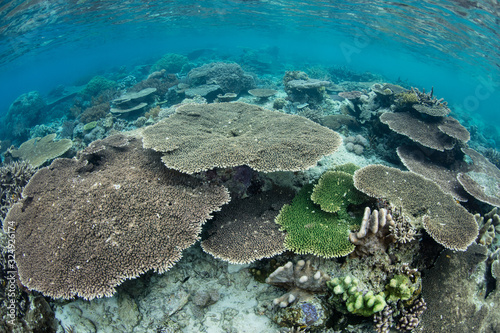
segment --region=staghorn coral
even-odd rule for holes
[[[19,162],[15,161],[7,164],[0,167],[0,223],[4,220],[8,210],[11,206],[21,198],[21,192],[28,182],[29,180],[36,171],[36,169],[27,162],[23,161]]]
[[[277,188],[270,191],[260,193],[251,197],[242,199],[234,199],[219,212],[215,214],[214,219],[210,223],[201,245],[204,251],[215,257],[231,263],[240,264],[250,263],[263,258],[270,258],[285,251],[284,245],[285,235],[273,221],[278,214],[281,207],[292,200],[294,193],[290,190]]]
[[[201,230],[201,225],[209,218],[211,213],[229,200],[229,195],[224,187],[204,183],[190,176],[165,168],[158,153],[143,148],[139,139],[115,135],[102,140],[94,142],[75,159],[57,159],[48,167],[41,169],[33,176],[23,192],[23,199],[11,208],[4,222],[4,229],[8,226],[16,230],[16,259],[20,280],[26,287],[42,292],[45,296],[68,298],[80,296],[86,299],[113,295],[116,286],[149,270],[165,272],[181,258],[181,251],[195,243]]]
[[[166,166],[190,174],[217,168],[247,165],[255,170],[264,172],[279,171],[298,171],[314,166],[321,157],[335,152],[341,143],[341,137],[335,132],[304,118],[266,110],[257,106],[237,102],[235,103],[220,103],[199,105],[189,104],[179,107],[174,114],[154,125],[141,129],[145,148],[150,148],[163,153],[162,160]]]
[[[447,107],[447,102],[442,99],[438,99],[434,96],[432,88],[430,93],[425,93],[425,89],[421,92],[416,88],[412,87],[411,91],[417,98],[419,102],[411,106],[417,111],[435,117],[439,117],[448,115],[452,111]]]
[[[400,209],[398,210],[396,209],[391,211],[392,218],[392,222],[389,226],[389,230],[391,235],[396,242],[404,244],[413,241],[419,234],[413,225],[409,222],[408,218],[405,218]]]
[[[21,144],[21,146],[17,149],[11,149],[10,153],[14,158],[18,158],[30,163],[35,168],[42,166],[45,163],[66,153],[73,145],[72,139],[63,139],[58,141],[54,141],[56,134],[54,133],[41,138],[37,137],[29,140]]]
[[[411,172],[404,172],[397,169],[380,165],[370,165],[356,171],[354,175],[354,184],[357,189],[372,197],[387,199],[393,206],[401,208],[403,214],[411,220],[412,224],[417,225],[422,224],[431,237],[439,243],[448,248],[463,251],[475,240],[478,234],[478,227],[473,215],[455,201],[451,195],[445,193],[433,182]]]
[[[304,185],[295,197],[290,205],[284,205],[275,221],[280,225],[282,230],[286,231],[285,247],[290,250],[300,254],[313,254],[317,256],[328,258],[346,256],[354,250],[354,245],[350,242],[348,237],[351,228],[357,224],[357,219],[348,214],[346,210],[341,210],[336,213],[325,212],[311,200],[311,196],[313,189],[313,184]]]
[[[349,239],[356,247],[353,254],[360,256],[372,255],[381,251],[386,252],[388,245],[394,242],[394,238],[390,232],[390,226],[394,224],[391,214],[385,208],[381,208],[379,211],[375,210],[371,212],[370,208],[366,207],[359,231],[349,233]]]
[[[291,262],[279,267],[266,278],[266,283],[282,288],[288,289],[289,291],[281,297],[274,299],[273,304],[282,307],[286,307],[295,302],[306,301],[310,299],[314,293],[324,293],[327,289],[326,282],[330,280],[329,276],[321,271],[316,269],[312,266],[310,261],[299,260],[295,265]]]

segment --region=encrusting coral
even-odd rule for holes
[[[246,165],[257,171],[267,172],[276,171],[299,171],[314,166],[322,156],[334,153],[343,141],[336,132],[301,117],[264,109],[257,106],[236,102],[199,105],[190,104],[181,106],[167,119],[142,129],[144,148],[151,148],[163,154],[162,159],[166,166],[190,174],[208,170],[218,167],[230,167]]]
[[[321,271],[314,268],[309,261],[299,260],[294,266],[292,262],[289,262],[283,266],[278,267],[266,280],[266,283],[279,287],[289,289],[289,291],[281,297],[274,299],[273,303],[282,307],[286,307],[294,302],[305,301],[312,297],[313,293],[324,293],[327,289],[326,282],[330,280],[329,276]]]
[[[225,187],[205,183],[190,176],[165,168],[158,153],[143,148],[140,139],[115,135],[94,143],[80,153],[78,159],[57,159],[48,167],[42,168],[33,176],[23,192],[23,198],[10,209],[4,222],[4,230],[16,230],[16,259],[20,280],[27,288],[41,291],[45,296],[68,298],[80,296],[86,299],[113,295],[116,286],[149,270],[165,272],[181,258],[181,252],[199,239],[202,224],[210,217],[210,213],[218,209],[230,199]]]
[[[463,251],[475,240],[478,234],[478,227],[473,215],[455,201],[451,195],[445,193],[433,182],[411,172],[406,172],[393,168],[380,165],[370,165],[356,171],[354,175],[354,184],[357,189],[372,197],[387,199],[393,206],[401,208],[402,212],[407,218],[411,218],[411,223],[417,226],[421,224],[433,239],[447,248]]]

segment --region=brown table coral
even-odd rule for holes
[[[115,135],[94,143],[80,154],[79,159],[57,159],[48,167],[41,169],[33,176],[23,192],[23,199],[10,210],[4,222],[4,231],[9,232],[16,231],[16,259],[20,281],[29,288],[40,291],[46,296],[68,298],[79,296],[89,299],[113,295],[116,286],[149,270],[165,272],[180,259],[182,251],[197,241],[203,223],[209,218],[211,213],[230,199],[225,187],[206,184],[187,175],[166,168],[161,162],[159,154],[142,148],[142,143],[138,139]]]
[[[299,171],[314,166],[322,156],[334,153],[342,142],[341,137],[335,132],[302,117],[267,110],[254,105],[238,103],[222,103],[198,105],[192,104],[180,106],[172,116],[142,130],[144,148],[150,148],[163,153],[162,160],[167,167],[191,174],[212,169],[216,167],[230,167],[246,165],[255,170],[264,172],[281,171]]]

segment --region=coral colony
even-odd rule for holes
[[[49,103],[37,92],[25,93],[14,102],[5,117],[2,142],[3,162],[0,169],[4,254],[9,254],[8,238],[15,230],[15,265],[3,255],[3,268],[12,267],[1,279],[13,292],[8,294],[18,319],[32,331],[70,331],[93,326],[93,332],[107,332],[107,327],[130,332],[162,332],[199,331],[207,322],[195,321],[211,311],[224,314],[211,324],[236,333],[240,317],[251,314],[265,332],[282,332],[412,331],[437,332],[444,325],[457,332],[468,331],[462,322],[473,322],[476,333],[499,328],[500,271],[498,243],[500,194],[498,160],[471,139],[468,129],[450,115],[451,107],[433,93],[368,78],[363,82],[334,79],[336,72],[314,78],[302,71],[287,71],[277,82],[265,81],[234,62],[193,62],[183,55],[167,54],[148,68],[124,74],[96,76],[76,92],[68,87],[57,101]],[[106,312],[106,324],[90,313]],[[452,319],[459,310],[462,324]],[[16,274],[19,287],[8,279]]]

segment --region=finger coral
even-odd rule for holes
[[[143,149],[139,139],[116,135],[93,143],[79,154],[78,159],[57,159],[48,167],[40,169],[31,179],[23,192],[23,199],[11,208],[4,222],[4,229],[9,228],[16,231],[16,259],[20,280],[26,287],[42,292],[45,296],[68,298],[80,296],[86,299],[113,295],[116,286],[149,270],[165,272],[181,258],[181,252],[198,240],[202,224],[209,218],[211,213],[229,200],[229,195],[224,187],[204,183],[190,176],[165,168],[158,153]]]

